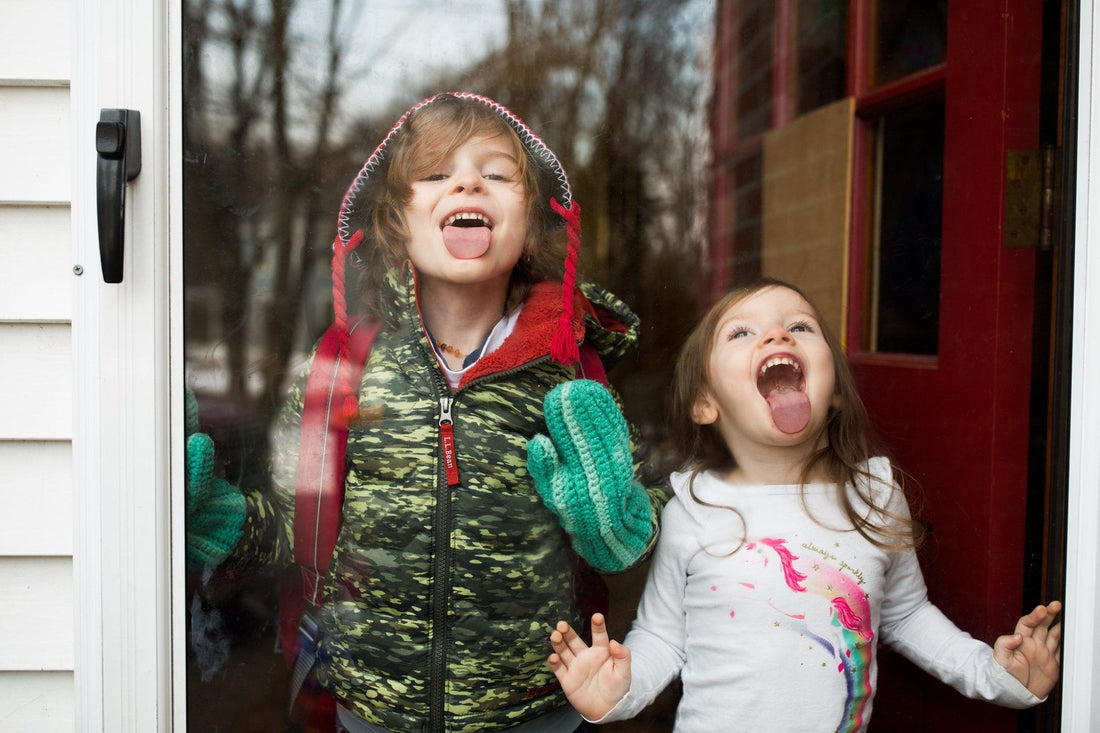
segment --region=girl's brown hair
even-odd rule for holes
[[[556,181],[553,172],[533,156],[510,125],[483,102],[445,94],[413,112],[386,146],[387,167],[368,185],[358,216],[350,222],[352,229],[363,229],[364,240],[359,249],[363,271],[360,281],[365,306],[370,313],[378,315],[382,280],[387,272],[405,261],[408,230],[404,211],[412,195],[412,184],[455,150],[473,138],[501,136],[507,140],[519,165],[519,177],[525,191],[528,216],[528,230],[523,254],[513,271],[506,308],[510,311],[524,300],[531,286],[540,280],[560,278],[565,246],[553,235],[563,222],[547,203]]]
[[[736,461],[716,426],[698,424],[693,417],[694,406],[709,386],[708,363],[721,320],[729,309],[749,297],[768,288],[785,288],[798,294],[809,304],[830,350],[834,365],[837,406],[830,407],[825,426],[826,444],[813,455],[803,468],[800,480],[804,486],[809,477],[820,471],[840,486],[853,485],[866,505],[876,508],[869,517],[853,503],[847,491],[838,491],[841,507],[857,532],[877,546],[891,548],[910,547],[920,543],[924,529],[920,522],[888,511],[872,498],[871,488],[876,480],[869,472],[867,461],[879,452],[873,444],[869,418],[856,386],[853,374],[840,343],[814,303],[800,287],[777,279],[766,278],[732,289],[711,307],[685,341],[675,367],[670,409],[672,434],[684,468],[694,475],[707,470],[728,471],[736,468]]]

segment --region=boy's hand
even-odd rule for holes
[[[569,701],[582,716],[593,721],[604,718],[630,689],[630,651],[617,641],[609,640],[603,614],[595,613],[591,620],[592,645],[588,646],[568,623],[560,620],[549,638],[554,651],[548,659],[549,666],[558,679]]]
[[[1019,619],[1014,634],[999,637],[994,644],[993,658],[1038,698],[1046,698],[1057,682],[1059,675],[1061,635],[1061,623],[1052,625],[1062,609],[1062,604],[1057,600],[1045,606],[1040,605],[1028,614]]]
[[[571,539],[574,549],[593,567],[602,572],[618,572],[629,568],[642,556],[654,533],[653,511],[646,490],[635,481],[628,426],[611,393],[601,384],[592,380],[577,379],[557,385],[544,398],[545,417],[549,435],[538,434],[527,445],[527,465],[537,489],[544,502],[555,514]]]

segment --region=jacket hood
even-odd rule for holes
[[[389,147],[394,138],[406,127],[409,120],[426,107],[442,99],[451,98],[476,102],[493,111],[515,131],[529,153],[531,161],[539,168],[551,174],[556,182],[555,188],[551,195],[562,207],[569,209],[573,203],[572,191],[565,171],[554,153],[519,117],[498,102],[483,96],[466,92],[450,92],[435,95],[419,102],[403,114],[372,153],[351,183],[345,195],[338,217],[338,238],[346,243],[353,234],[350,222],[357,210],[363,203],[363,194],[370,185],[386,177],[389,166]]]
[[[419,112],[434,104],[465,104],[482,105],[503,120],[519,138],[536,170],[551,177],[554,182],[547,207],[540,202],[540,209],[545,207],[549,215],[567,228],[568,244],[560,290],[560,308],[550,348],[551,358],[565,364],[577,363],[579,356],[573,326],[576,315],[574,308],[576,300],[576,271],[581,242],[580,207],[574,199],[565,171],[552,151],[519,117],[502,105],[486,97],[466,92],[437,94],[416,104],[401,117],[364,164],[347,190],[338,215],[337,234],[333,247],[333,299],[336,325],[345,335],[350,325],[346,296],[346,264],[364,239],[363,230],[351,231],[351,222],[357,220],[356,212],[369,197],[366,193],[369,187],[386,180],[390,162],[390,146]],[[346,337],[340,341],[340,354],[346,356]]]

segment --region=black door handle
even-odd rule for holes
[[[141,167],[140,115],[138,111],[123,109],[102,109],[96,128],[97,174],[97,211],[101,265],[104,281],[108,283],[121,283],[123,278],[125,185],[139,174]]]

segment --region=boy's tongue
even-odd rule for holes
[[[485,254],[489,247],[491,239],[491,230],[485,226],[464,227],[450,226],[445,226],[442,231],[443,241],[449,253],[457,259],[475,259]]]
[[[794,434],[804,429],[809,423],[811,411],[808,397],[804,392],[787,385],[780,384],[766,393],[765,398],[772,412],[773,422],[783,433]]]

